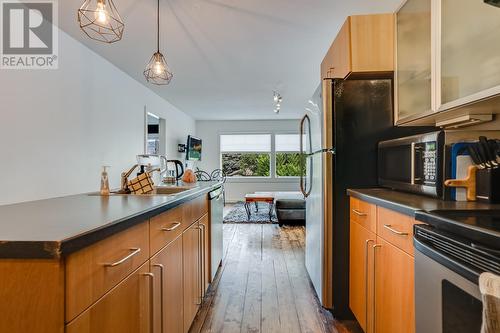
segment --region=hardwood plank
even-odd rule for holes
[[[318,301],[310,286],[309,279],[306,272],[302,255],[294,253],[299,247],[298,242],[295,237],[294,233],[284,229],[282,238],[288,240],[283,243],[284,247],[282,251],[289,275],[292,290],[300,326],[303,333],[325,332],[325,330],[319,317]]]
[[[246,294],[248,281],[249,263],[251,259],[250,251],[254,241],[252,237],[255,225],[250,225],[248,230],[238,228],[237,234],[238,240],[237,238],[238,243],[242,244],[242,250],[238,258],[233,262],[228,264],[233,268],[231,278],[225,280],[229,295],[228,303],[226,309],[222,326],[219,332],[236,332],[241,331],[243,317],[244,305]]]
[[[272,244],[273,238],[276,234],[276,228],[270,227],[263,227],[262,238],[262,251],[261,276],[262,286],[261,291],[262,309],[261,326],[262,332],[277,333],[281,331],[280,322],[279,310],[278,295],[274,263],[273,257],[274,251]]]
[[[207,325],[203,325],[202,332],[222,332],[224,324],[226,310],[230,300],[231,292],[233,288],[233,281],[238,278],[237,266],[239,257],[242,252],[243,243],[239,241],[239,230],[235,224],[234,227],[234,232],[231,236],[231,241],[229,242],[224,262],[223,270],[222,274],[212,307],[212,311],[209,313]]]
[[[254,224],[255,228],[251,228],[251,234],[247,259],[248,271],[247,281],[241,327],[241,332],[256,333],[261,332],[261,320],[262,282],[261,270],[263,269],[261,260],[262,248],[262,225]]]
[[[282,250],[276,252],[274,258],[274,264],[278,296],[278,303],[279,307],[278,311],[280,318],[280,327],[282,332],[301,332],[301,329],[297,311],[290,278],[283,252],[289,250],[287,243],[286,233],[281,229],[276,231],[280,234],[279,238],[273,237],[273,246],[274,246]]]

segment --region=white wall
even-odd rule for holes
[[[167,143],[167,157],[172,158],[183,158],[177,152],[177,144],[185,142],[187,135],[195,133],[195,121],[191,118],[101,57],[64,33],[59,31],[59,70],[0,70],[0,182],[2,189],[0,193],[0,205],[99,190],[101,165],[110,165],[110,185],[118,188],[120,173],[134,164],[136,155],[144,151],[144,106],[149,111],[166,119]]]
[[[224,134],[247,133],[299,133],[299,120],[250,120],[246,121],[196,121],[196,130],[197,136],[203,140],[203,153],[202,160],[196,164],[201,169],[210,172],[215,169],[220,168],[220,156],[219,135]],[[299,191],[299,179],[240,179],[228,179],[226,186],[226,200],[230,202],[239,201],[243,199],[246,193],[252,193],[256,191]]]

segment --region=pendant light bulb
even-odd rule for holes
[[[104,0],[99,0],[101,1],[98,1],[96,10],[95,17],[98,22],[102,24],[106,24],[108,21],[108,16],[104,2]]]
[[[159,75],[163,73],[165,70],[165,69],[161,61],[160,60],[156,60],[154,67],[154,70],[155,74]]]

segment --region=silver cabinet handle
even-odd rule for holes
[[[375,242],[375,240],[369,239],[365,241],[365,290],[366,294],[365,301],[365,315],[366,331],[369,332],[368,327],[368,278],[368,246],[370,242]]]
[[[141,249],[139,248],[131,248],[128,250],[132,251],[130,254],[119,260],[115,262],[111,263],[105,263],[104,266],[109,267],[114,267],[124,263],[125,262],[130,259],[134,256],[140,253]]]
[[[200,280],[199,285],[200,289],[199,302],[195,305],[201,305],[203,300],[204,278],[204,267],[203,269],[204,261],[204,233],[205,229],[203,224],[200,224],[197,228],[199,231],[199,246],[200,248],[198,256],[199,262],[199,276]]]
[[[176,222],[172,223],[170,227],[166,228],[161,228],[162,231],[168,231],[166,232],[172,231],[178,228],[181,224],[180,222]]]
[[[159,332],[163,333],[164,331],[164,322],[163,318],[164,312],[164,302],[163,298],[164,294],[163,286],[164,282],[164,266],[161,264],[154,264],[153,267],[159,267],[160,269],[160,296],[161,294],[160,301],[161,301],[160,305],[161,331]]]
[[[402,236],[407,236],[408,234],[409,233],[399,231],[391,227],[393,226],[386,224],[384,224],[384,228],[388,229],[390,231],[395,234]]]
[[[373,328],[372,332],[376,332],[376,255],[375,251],[378,247],[379,248],[383,246],[380,244],[376,244],[372,246],[374,252],[373,267],[373,316]]]
[[[352,209],[352,210],[356,215],[361,216],[367,216],[368,214],[355,209]]]
[[[149,277],[150,279],[149,302],[150,300],[150,325],[149,325],[151,333],[154,333],[154,284],[154,274],[149,272],[147,273],[143,273],[143,276]]]

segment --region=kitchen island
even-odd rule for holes
[[[187,332],[210,282],[210,225],[207,193],[222,186],[219,182],[203,182],[174,195],[112,195],[105,198],[95,194],[85,194],[4,206],[0,207],[0,310],[3,318],[0,322],[0,332],[161,332]]]

